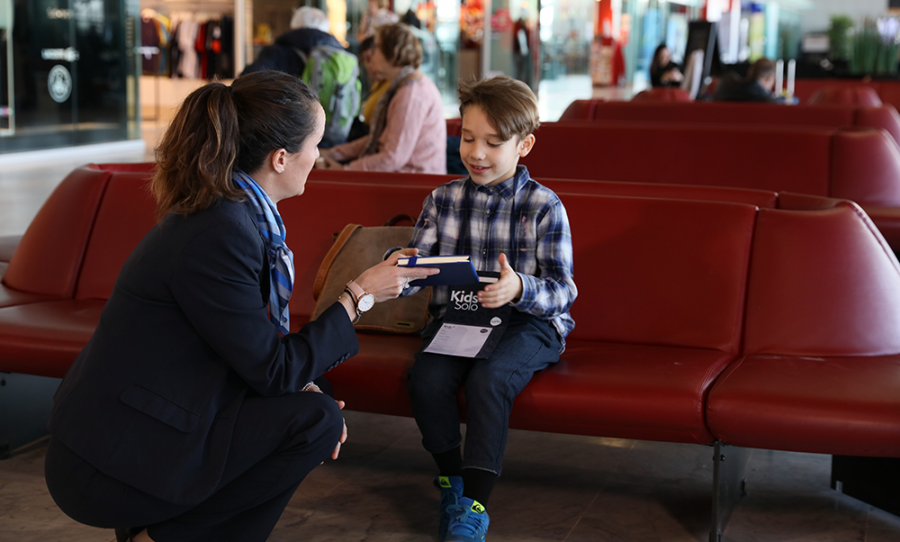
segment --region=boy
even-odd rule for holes
[[[459,86],[462,133],[460,155],[470,176],[438,187],[425,201],[409,246],[419,248],[419,256],[469,254],[476,270],[500,272],[500,279],[477,293],[481,307],[493,309],[511,305],[507,328],[487,360],[420,352],[410,373],[409,390],[416,421],[423,435],[423,445],[433,456],[440,472],[435,482],[441,491],[439,535],[441,542],[483,541],[490,521],[485,508],[502,466],[512,402],[536,372],[557,361],[574,323],[568,311],[577,294],[573,278],[571,235],[565,209],[556,194],[531,179],[525,167],[517,165],[519,158],[528,155],[535,142],[534,130],[539,126],[537,100],[525,83],[501,76]],[[436,286],[429,306],[433,320],[422,334],[427,344],[443,324],[449,296],[449,286]],[[458,388],[464,384],[467,408],[467,432],[464,457],[461,453],[460,417],[456,400]]]

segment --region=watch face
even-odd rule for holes
[[[361,312],[366,312],[371,309],[374,305],[374,296],[371,294],[365,294],[359,299],[358,303],[358,307]]]

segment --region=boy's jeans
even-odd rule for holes
[[[409,371],[409,389],[414,416],[422,434],[425,449],[434,454],[446,452],[461,445],[460,415],[457,403],[457,390],[464,385],[467,411],[467,430],[463,467],[483,469],[500,475],[507,440],[509,416],[514,399],[524,389],[534,373],[558,361],[562,346],[557,333],[549,322],[513,310],[509,325],[496,349],[488,359],[474,359],[418,352],[414,366]],[[442,322],[433,322],[423,333],[426,343],[437,332]]]

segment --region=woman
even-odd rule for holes
[[[683,78],[683,76],[677,64],[671,61],[671,53],[665,44],[660,44],[656,49],[649,69],[651,82],[651,87],[658,87],[679,86]]]
[[[375,48],[370,61],[373,70],[391,83],[376,106],[368,135],[357,140],[322,151],[323,160],[318,163],[318,168],[446,174],[446,127],[440,93],[435,85],[418,69],[422,61],[422,48],[418,40],[407,25],[398,23],[379,27],[375,37]]]
[[[276,204],[283,199],[302,194],[324,130],[324,113],[316,97],[298,78],[276,71],[261,71],[237,79],[231,87],[215,82],[194,91],[184,102],[157,149],[158,168],[151,185],[161,218],[124,264],[95,331],[58,389],[49,423],[51,438],[46,457],[45,476],[51,495],[62,510],[76,520],[96,527],[116,528],[119,541],[265,541],[301,480],[330,454],[335,460],[347,435],[338,402],[321,393],[312,381],[359,350],[352,323],[364,307],[356,299],[380,301],[395,297],[415,270],[395,268],[396,256],[362,273],[351,285],[356,297],[345,293],[320,318],[289,334],[288,302],[293,284],[293,260]]]

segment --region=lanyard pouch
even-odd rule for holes
[[[479,359],[484,359],[489,357],[499,342],[508,325],[513,309],[509,304],[496,308],[490,309],[481,306],[477,299],[477,293],[486,285],[497,281],[500,273],[492,272],[479,272],[480,283],[476,284],[449,287],[449,298],[442,324],[429,343],[423,348],[423,352]]]

